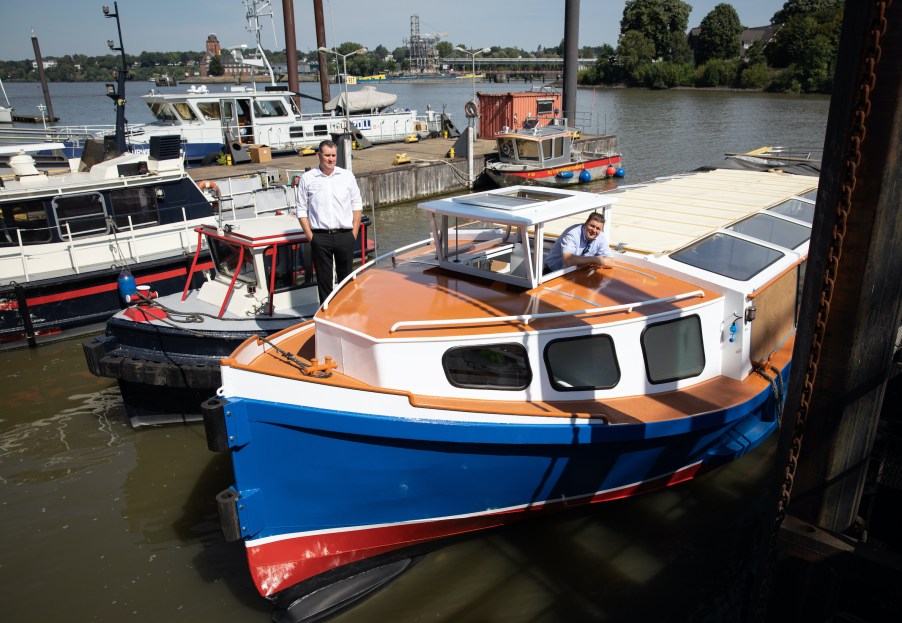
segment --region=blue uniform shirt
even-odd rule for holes
[[[593,240],[588,240],[585,235],[584,224],[578,224],[570,227],[562,233],[544,259],[544,264],[550,272],[564,268],[562,256],[564,252],[574,255],[612,257],[607,236],[604,230]]]

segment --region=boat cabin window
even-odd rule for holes
[[[151,112],[158,121],[176,121],[176,115],[166,102],[150,102],[149,107]]]
[[[650,383],[655,384],[665,383],[698,376],[704,371],[705,361],[700,319],[696,314],[648,326],[641,335],[641,343],[647,376]]]
[[[207,101],[205,102],[197,102],[197,107],[205,120],[221,120],[221,114],[220,103],[217,101]]]
[[[536,110],[538,115],[549,115],[554,113],[554,99],[540,99],[536,101]]]
[[[551,154],[553,158],[559,158],[564,156],[564,137],[556,137],[552,139],[553,141],[553,146]]]
[[[190,107],[187,102],[176,102],[171,105],[181,119],[186,120],[197,120],[197,118],[193,111]]]
[[[159,222],[158,208],[156,202],[154,188],[150,187],[117,189],[110,193],[110,201],[115,225],[118,231],[127,230],[131,227],[137,227],[153,225]]]
[[[538,161],[540,159],[539,148],[539,144],[537,141],[521,139],[516,139],[517,149],[517,153],[520,160],[534,160]]]
[[[553,148],[552,146],[553,142],[553,138],[549,138],[542,141],[542,153],[544,158],[548,159],[552,158],[553,154]]]
[[[241,245],[226,242],[208,235],[207,238],[214,264],[218,273],[230,279],[234,277],[237,273],[239,281],[251,284],[257,284],[256,275],[253,264],[253,255],[249,248],[245,250],[239,267],[239,258],[241,254]]]
[[[521,344],[494,344],[453,348],[445,352],[442,358],[442,365],[448,380],[454,387],[477,389],[522,390],[529,386],[532,376],[526,350]]]
[[[264,254],[264,266],[267,288],[270,283],[274,284],[274,292],[278,292],[292,289],[304,283],[306,277],[313,277],[306,274],[303,256],[305,249],[302,243],[287,245],[280,245],[268,248]],[[273,281],[273,264],[275,264],[274,283]],[[272,260],[275,255],[275,263]]]
[[[553,387],[559,391],[568,391],[606,389],[616,386],[620,378],[620,372],[613,341],[608,335],[594,335],[590,336],[555,340],[549,343],[544,354],[549,379]]]
[[[42,201],[37,200],[4,205],[2,209],[3,225],[3,235],[0,239],[1,246],[18,245],[21,237],[21,243],[25,245],[45,243],[51,241],[51,232],[48,226],[47,215]]]
[[[313,126],[313,137],[326,137],[330,136],[328,124],[317,124]]]
[[[790,249],[794,249],[809,239],[812,228],[763,213],[758,213],[732,225],[726,229],[745,235],[756,238],[772,244]]]
[[[797,199],[790,199],[776,206],[769,208],[768,210],[784,216],[790,217],[811,224],[813,221],[815,204],[812,202],[804,201]]]
[[[63,240],[69,240],[74,237],[108,232],[106,208],[102,196],[98,193],[80,195],[56,197],[52,203],[59,232]]]
[[[275,117],[283,117],[288,115],[288,114],[281,100],[256,100],[254,103],[254,110],[256,117],[260,118]]]
[[[508,158],[512,158],[514,155],[514,147],[513,140],[511,139],[502,138],[497,140],[498,145],[498,149],[501,155]]]
[[[718,232],[670,255],[671,259],[717,274],[740,281],[748,280],[784,256],[780,251],[723,233]]]

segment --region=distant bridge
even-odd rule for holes
[[[477,69],[491,70],[501,66],[510,67],[507,71],[519,73],[537,73],[541,71],[555,71],[560,72],[563,68],[564,58],[540,58],[532,57],[500,58],[475,56],[475,64]],[[436,63],[452,66],[459,66],[464,69],[473,68],[473,59],[469,57],[454,56],[437,59]],[[577,70],[594,67],[597,62],[597,58],[577,58]]]

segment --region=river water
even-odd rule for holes
[[[241,545],[223,542],[213,496],[232,482],[228,457],[207,451],[202,424],[130,430],[114,381],[92,377],[86,368],[79,339],[0,354],[0,587],[0,619],[11,622],[86,621],[261,623],[270,620],[271,609],[251,585]],[[337,622],[433,622],[738,621],[751,547],[761,515],[774,512],[762,504],[774,446],[774,438],[758,450],[720,470],[671,489],[478,535],[432,552],[395,582],[333,619]],[[772,145],[819,152],[823,144],[829,102],[827,98],[720,92],[612,90],[580,90],[577,108],[594,113],[594,130],[618,134],[629,183],[720,162],[724,153]],[[54,110],[64,124],[111,124],[114,109],[100,84],[51,84]],[[459,122],[473,85],[389,84],[379,88],[399,94],[399,105],[421,109],[445,105]],[[425,237],[428,229],[412,204],[376,208],[376,236],[382,250]],[[18,114],[35,114],[41,99],[40,85],[7,83],[5,87]],[[128,117],[131,122],[149,121],[137,98],[144,86],[130,83]],[[523,84],[477,85],[480,91],[522,90]],[[316,86],[304,84],[301,91],[314,94]]]

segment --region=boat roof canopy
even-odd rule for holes
[[[250,247],[255,247],[302,242],[306,240],[304,232],[296,218],[289,215],[277,215],[275,216],[262,216],[252,219],[241,219],[220,224],[204,224],[196,230],[202,234],[215,237],[222,240]]]
[[[539,188],[532,186],[513,186],[506,188],[422,203],[418,207],[432,213],[456,217],[516,226],[531,226],[579,214],[605,210],[618,200],[612,196],[580,191],[552,188]]]

